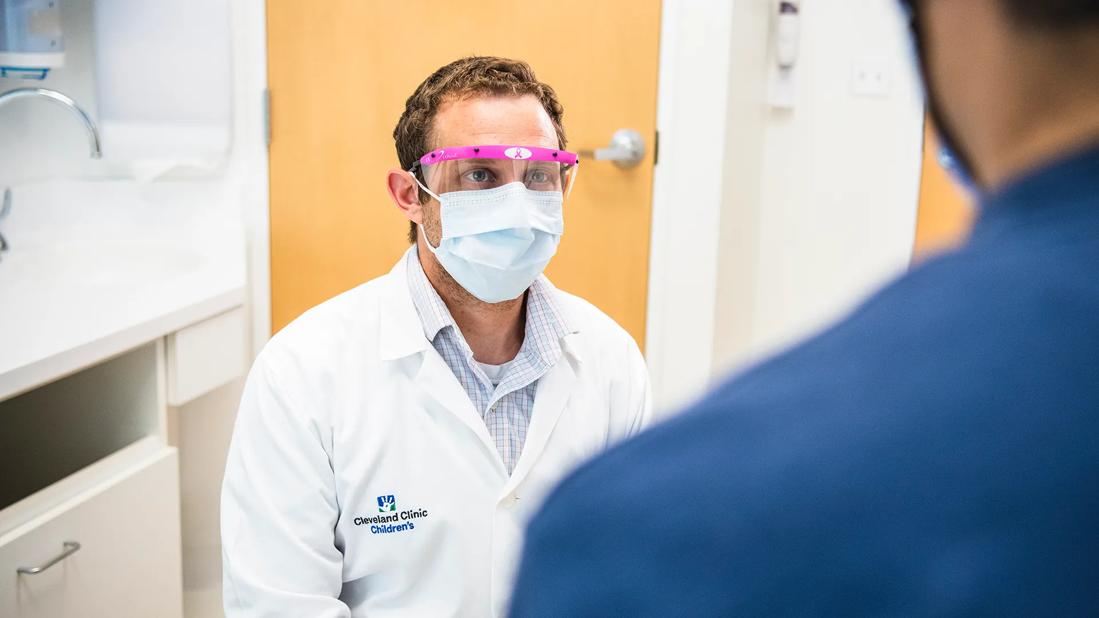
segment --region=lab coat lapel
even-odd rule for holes
[[[529,428],[522,452],[507,486],[507,492],[512,491],[530,471],[544,450],[555,427],[567,404],[577,380],[577,375],[573,365],[574,360],[566,351],[554,366],[539,379]]]
[[[407,252],[398,262],[382,282],[379,297],[379,354],[382,361],[392,361],[407,357],[432,347],[425,335],[408,287],[406,266]]]
[[[475,409],[471,400],[452,372],[426,337],[408,286],[408,276],[406,262],[408,255],[407,251],[390,272],[380,296],[380,355],[382,360],[396,362],[418,354],[421,361],[413,379],[421,401],[425,404],[443,408],[456,416],[473,431],[491,452],[495,459],[499,460],[495,446],[484,422]],[[502,460],[499,467],[504,472]]]
[[[486,448],[491,452],[494,460],[499,460],[496,448],[484,421],[478,413],[468,395],[443,359],[432,346],[423,352],[423,359],[415,379],[415,384],[427,404],[441,407],[453,414],[477,435]],[[499,461],[501,471],[505,473],[502,461]]]

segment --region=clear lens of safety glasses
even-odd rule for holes
[[[577,155],[566,151],[528,146],[498,145],[485,145],[437,149],[422,156],[418,163],[429,190],[437,195],[445,193],[491,189],[518,182],[533,191],[560,192],[567,197],[575,180],[578,164]]]

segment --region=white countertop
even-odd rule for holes
[[[237,208],[217,182],[165,182],[160,183],[55,181],[14,188],[11,216],[0,221],[0,230],[12,247],[0,257],[0,401],[22,393],[244,303],[246,296],[245,237]]]

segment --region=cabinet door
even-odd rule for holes
[[[166,448],[140,464],[11,533],[0,546],[0,616],[16,618],[180,617],[182,613],[182,590],[178,462],[176,449]],[[37,575],[19,574],[17,568],[43,565],[61,553],[65,542],[78,542],[81,548]]]

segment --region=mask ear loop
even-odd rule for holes
[[[418,162],[408,170],[406,170],[411,176],[416,184],[426,193],[441,203],[442,201],[440,197],[429,189],[422,183],[420,181],[415,172],[416,167],[420,166],[422,170],[422,166]]]
[[[441,203],[442,202],[441,198],[421,183],[415,172],[416,167],[419,166],[422,170],[422,166],[418,161],[408,170],[405,171],[410,174],[410,175],[419,188]],[[437,250],[428,239],[426,231],[422,224],[417,224],[420,234],[423,238],[427,246],[432,253],[435,253]]]

